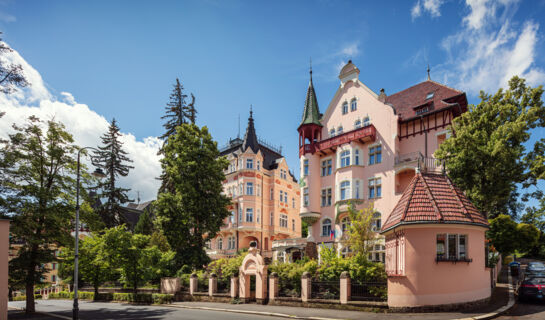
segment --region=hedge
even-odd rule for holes
[[[26,295],[21,295],[23,296],[17,296],[13,298],[13,301],[26,301]],[[42,299],[42,295],[40,294],[35,294],[34,296],[36,300],[38,299]]]
[[[101,301],[117,301],[122,302],[158,304],[163,304],[172,303],[175,297],[171,294],[156,294],[140,293],[135,295],[134,293],[99,293],[96,300]],[[75,293],[71,292],[62,291],[58,293],[51,293],[49,296],[50,299],[73,299]],[[85,300],[94,300],[94,292],[79,292],[78,295],[80,299]]]

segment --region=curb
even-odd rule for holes
[[[270,316],[286,318],[294,319],[309,320],[342,320],[344,319],[334,318],[312,317],[307,317],[291,315],[286,314],[269,312],[264,312],[247,310],[227,309],[223,308],[201,307],[196,307],[181,305],[176,305],[170,304],[168,305],[161,305],[161,306],[178,308],[187,309],[192,309],[213,311],[228,312],[234,313],[249,314],[266,316]]]
[[[465,318],[455,319],[453,320],[486,320],[495,318],[501,315],[509,310],[514,306],[515,302],[514,295],[514,291],[511,274],[509,267],[507,267],[508,269],[508,275],[509,295],[509,299],[508,304],[490,313],[484,314],[477,316]]]

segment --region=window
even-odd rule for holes
[[[308,188],[304,188],[303,191],[303,204],[305,207],[309,205],[309,193]]]
[[[350,151],[348,150],[341,152],[341,159],[340,168],[345,167],[350,165]]]
[[[343,127],[341,126],[340,125],[337,129],[337,135],[339,135],[343,133]]]
[[[341,256],[344,258],[346,258],[350,256],[352,252],[352,250],[348,247],[344,247],[341,252]]]
[[[52,275],[51,278],[52,282],[56,282],[56,275]]]
[[[332,171],[332,160],[330,159],[326,160],[323,160],[322,163],[321,170],[321,174],[322,176],[326,176],[331,175]]]
[[[228,237],[227,251],[228,250],[236,249],[235,248],[235,237],[232,236]]]
[[[270,190],[270,200],[273,200],[274,198],[274,191],[272,187]]]
[[[350,182],[348,181],[342,181],[340,187],[340,198],[341,200],[345,200],[349,198],[350,192]]]
[[[247,159],[246,162],[246,169],[253,169],[253,159]]]
[[[280,169],[280,176],[282,179],[286,179],[287,178],[287,174],[286,170],[282,169]]]
[[[248,182],[246,185],[246,194],[249,195],[253,195],[253,184],[252,182]]]
[[[230,219],[230,221],[233,225],[235,222],[236,216],[235,211],[232,211],[231,214]]]
[[[241,207],[239,207],[239,222],[242,222],[243,216],[243,211]]]
[[[331,234],[332,229],[331,228],[331,220],[329,219],[324,219],[322,223],[322,236],[330,236]]]
[[[342,219],[341,224],[342,233],[345,234],[346,231],[347,233],[350,227],[350,221],[348,217],[346,217]]]
[[[257,170],[260,170],[260,162],[258,159],[257,164]]]
[[[467,260],[467,235],[455,234],[438,234],[436,242],[437,254],[437,260],[448,260],[452,261],[463,260]]]
[[[292,208],[295,208],[296,206],[295,202],[295,198],[293,196],[292,199]]]
[[[351,111],[356,111],[357,109],[357,100],[355,99],[354,98],[351,102]]]
[[[348,103],[346,102],[344,102],[342,106],[342,113],[343,115],[348,113]]]
[[[247,208],[246,211],[246,222],[253,222],[253,208]]]
[[[330,206],[331,206],[332,202],[332,190],[333,189],[329,188],[327,190],[327,205]]]
[[[303,163],[303,175],[306,176],[309,174],[309,163],[308,159],[305,159]]]
[[[322,189],[321,194],[321,205],[322,207],[326,206],[327,200],[327,191],[326,189]]]
[[[223,240],[222,238],[218,238],[217,249],[222,250],[223,248]]]
[[[55,270],[56,268],[57,263],[56,265],[56,263],[52,263],[52,270]]]
[[[292,219],[292,231],[295,231],[295,219]]]
[[[284,201],[287,207],[288,203],[288,196],[287,192],[284,192]]]
[[[330,130],[330,137],[334,137],[335,135],[335,129],[334,128]]]
[[[355,152],[354,159],[354,163],[355,165],[359,165],[360,163],[360,154],[358,149],[356,149]]]
[[[381,178],[371,178],[373,179],[369,179],[369,199],[380,198],[381,196]]]
[[[381,163],[381,146],[379,145],[374,147],[369,148],[369,165]]]
[[[273,226],[274,226],[274,214],[272,211],[270,214],[270,225]]]
[[[377,212],[376,211],[373,215],[372,225],[371,227],[372,231],[376,232],[380,231],[381,227],[381,213]]]
[[[429,110],[428,106],[426,106],[416,109],[416,115],[420,115],[429,111]]]
[[[280,214],[280,227],[284,228],[288,228],[288,216],[284,214]]]
[[[355,199],[361,199],[360,194],[360,183],[357,181],[354,182],[355,188]]]
[[[260,221],[260,209],[257,209],[257,213],[256,218],[257,223],[261,222]]]
[[[366,116],[363,120],[363,126],[366,127],[370,125],[370,120],[369,116]]]
[[[434,97],[434,93],[436,92],[429,92],[426,96],[426,100],[430,99]]]
[[[239,186],[239,194],[242,195],[243,195],[243,186],[242,182]]]
[[[354,128],[356,129],[361,127],[361,120],[359,119],[357,119],[354,124]]]

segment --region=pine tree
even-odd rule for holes
[[[121,135],[115,119],[113,119],[109,127],[108,132],[104,134],[101,138],[103,145],[98,147],[98,151],[95,152],[94,161],[96,166],[104,170],[106,178],[100,185],[102,192],[99,197],[106,200],[99,210],[101,216],[106,227],[112,227],[123,223],[121,213],[121,205],[130,201],[127,195],[129,189],[118,187],[116,185],[117,178],[121,176],[124,177],[128,175],[130,169],[135,167],[125,164],[133,161],[127,157],[127,152],[122,149],[122,142],[118,140]]]
[[[11,93],[15,91],[17,87],[25,87],[30,85],[24,75],[22,67],[20,64],[8,64],[4,60],[0,62],[0,92],[7,94]],[[0,37],[0,57],[5,53],[14,51],[10,47],[3,42]],[[2,33],[0,31],[0,36]]]
[[[154,228],[152,218],[151,218],[149,210],[144,210],[144,212],[142,212],[136,225],[134,231],[136,233],[147,235],[152,235],[153,231],[154,233]]]
[[[165,106],[166,114],[160,118],[162,119],[166,119],[166,123],[163,126],[166,131],[160,138],[165,140],[166,144],[169,137],[176,133],[176,128],[182,124],[187,123],[195,123],[196,118],[195,99],[194,95],[191,93],[191,103],[187,104],[186,100],[188,96],[183,92],[184,88],[177,77],[176,79],[176,83],[170,96],[170,100],[166,107]]]

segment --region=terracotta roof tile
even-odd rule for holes
[[[459,189],[454,186],[451,181],[446,175],[433,173],[418,173],[412,180],[401,197],[399,201],[382,227],[382,232],[391,228],[404,223],[460,223],[475,224],[484,226],[488,226],[488,221]]]
[[[467,99],[464,92],[451,88],[439,83],[429,80],[427,80],[416,85],[386,97],[386,102],[392,105],[402,120],[410,119],[417,116],[415,110],[416,107],[422,106],[427,104],[430,112],[448,108],[452,106],[452,103],[459,103],[462,109],[461,112],[467,111]],[[434,95],[432,99],[426,99],[426,96],[433,91]]]

